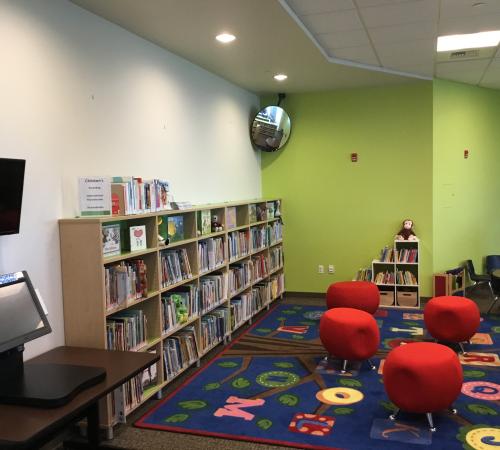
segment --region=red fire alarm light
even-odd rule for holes
[[[358,154],[356,153],[351,153],[351,161],[353,162],[357,162],[358,158]]]
[[[469,151],[470,150],[466,149],[464,151],[464,159],[468,159],[469,155]]]

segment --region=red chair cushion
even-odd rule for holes
[[[340,307],[344,307],[353,308],[365,311],[372,314],[378,309],[380,301],[380,296],[378,288],[374,283],[366,281],[346,281],[331,284],[327,290],[326,299],[328,309]]]
[[[441,341],[456,343],[467,341],[475,334],[479,327],[480,323],[480,313],[476,303],[469,299],[464,297],[450,296],[433,297],[426,305],[424,309],[424,320],[429,333],[435,338]]]
[[[460,394],[463,380],[462,369],[457,355],[449,348],[440,344],[425,342],[420,342],[403,345],[392,350],[387,357],[383,369],[383,379],[385,389],[390,400],[399,408],[404,411],[416,413],[431,413],[449,408]]]
[[[350,308],[335,308],[325,312],[321,318],[320,323],[320,338],[328,353],[338,358],[346,360],[363,360],[371,357],[376,353],[380,340],[379,330],[376,322],[372,315],[364,311]]]

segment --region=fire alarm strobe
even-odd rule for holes
[[[357,162],[358,158],[358,154],[356,153],[351,153],[351,161],[353,162]]]

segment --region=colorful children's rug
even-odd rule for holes
[[[310,306],[280,304],[164,400],[136,423],[139,427],[314,449],[420,449],[424,448],[446,450],[457,449],[500,450],[500,318],[492,317],[482,320],[480,329],[473,339],[466,356],[461,356],[464,378],[462,393],[455,404],[459,414],[444,411],[433,415],[437,433],[430,432],[424,415],[401,414],[395,422],[387,419],[395,407],[387,398],[382,380],[384,358],[391,349],[401,344],[428,339],[421,310],[378,310],[375,316],[381,330],[381,345],[374,359],[378,370],[371,371],[367,363],[352,365],[347,374],[340,374],[338,362],[325,359],[325,352],[319,339],[319,320],[325,308]]]

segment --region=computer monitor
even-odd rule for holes
[[[18,272],[0,276],[0,353],[2,353],[23,345],[27,342],[47,334],[51,333],[51,328],[38,297],[34,289],[30,279],[26,272]]]
[[[23,192],[24,179],[26,160],[20,159],[0,158],[0,235],[15,234],[19,233]]]
[[[51,328],[41,303],[27,273],[24,271],[0,276],[0,403],[4,403],[44,407],[53,407],[62,406],[73,398],[78,392],[103,380],[106,374],[104,369],[97,367],[63,364],[24,363],[23,359],[24,343],[50,333]]]

